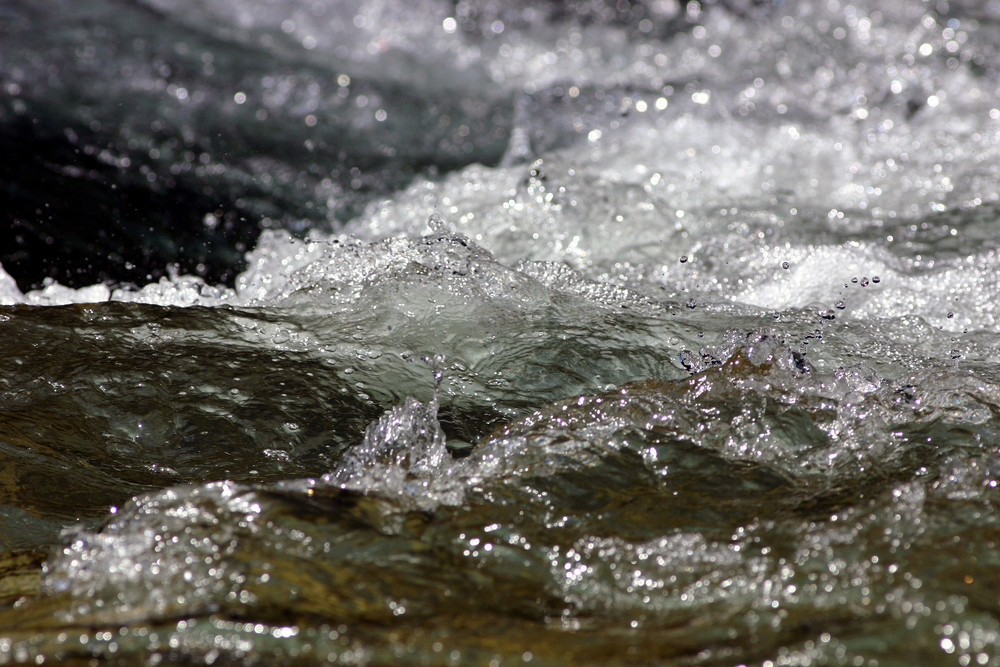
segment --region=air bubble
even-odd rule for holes
[[[688,256],[684,255],[682,255],[679,259],[680,263],[686,263],[688,260]]]
[[[869,280],[867,277],[863,277],[860,283],[862,287],[867,287],[869,284]]]
[[[695,309],[697,306],[697,302],[692,298],[686,302],[686,306],[690,309]]]
[[[788,270],[787,269],[790,267],[789,262],[785,261],[784,260],[781,264],[782,269]]]
[[[873,276],[871,279],[872,282],[877,284],[878,283],[881,281],[880,277],[876,275],[877,276]]]
[[[844,301],[840,300],[836,302],[835,307],[839,310],[844,310],[846,306]]]

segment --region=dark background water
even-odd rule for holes
[[[231,282],[262,227],[325,228],[353,215],[369,199],[392,192],[416,173],[437,173],[471,162],[497,163],[505,148],[513,109],[512,96],[466,78],[409,76],[430,63],[398,64],[393,53],[363,58],[321,47],[315,54],[267,29],[242,31],[168,5],[133,1],[32,3],[14,0],[0,9],[0,211],[0,261],[24,289],[39,286],[46,277],[74,287],[105,281],[144,284],[165,274],[168,263],[214,282]],[[473,11],[463,24],[468,30],[489,17]],[[377,104],[388,116],[376,126],[368,118]],[[248,101],[238,104],[233,96],[240,91]],[[344,7],[343,22],[351,19],[350,7]]]

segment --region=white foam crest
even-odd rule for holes
[[[408,306],[399,298],[414,291],[428,291],[429,303],[435,302],[431,292],[447,292],[449,303],[440,303],[436,310],[452,306],[470,305],[511,308],[530,307],[534,299],[547,300],[544,287],[529,276],[497,261],[490,252],[462,235],[450,233],[444,225],[435,232],[424,236],[400,235],[369,241],[350,236],[313,233],[307,241],[300,241],[283,232],[267,233],[250,257],[251,268],[238,279],[235,303],[253,306],[275,305],[327,309],[340,305],[351,307],[368,304],[385,306],[388,299],[405,311],[419,309],[419,297]]]
[[[769,309],[780,310],[817,305],[856,320],[918,316],[948,331],[957,332],[970,329],[997,330],[997,311],[991,296],[1000,290],[1000,257],[995,249],[957,259],[936,262],[933,268],[918,271],[871,243],[851,242],[843,246],[764,247],[755,255],[746,259],[741,268],[746,288],[732,295],[733,300]]]
[[[134,302],[165,306],[214,306],[233,302],[235,294],[232,289],[209,285],[201,278],[196,276],[180,275],[172,271],[169,277],[163,277],[158,282],[149,284],[139,289],[121,288],[114,290],[110,295],[110,300],[125,302]]]
[[[67,620],[84,619],[99,623],[104,613],[111,619],[168,617],[179,609],[186,613],[211,610],[230,590],[237,589],[243,581],[242,573],[234,570],[230,557],[239,544],[236,535],[241,531],[254,532],[261,507],[247,494],[249,488],[230,482],[216,482],[205,485],[175,487],[132,500],[98,532],[77,529],[70,543],[46,567],[43,586],[49,592],[70,591],[78,602],[77,606],[66,611]],[[183,547],[179,549],[173,540],[186,535],[186,527],[194,524],[213,525],[213,540],[191,534]],[[150,584],[158,581],[185,582],[185,594],[178,596],[176,587]]]
[[[238,303],[233,289],[208,284],[199,276],[183,275],[171,271],[169,276],[139,288],[131,287],[112,288],[102,283],[72,289],[52,281],[42,288],[21,294],[11,280],[11,289],[7,289],[2,283],[4,278],[0,276],[0,305],[23,304],[41,306],[98,303],[113,301],[166,306],[214,306]]]
[[[2,264],[0,264],[0,305],[12,305],[23,302],[23,295],[17,286],[14,278],[7,273],[3,268]]]
[[[1000,252],[991,250],[962,258],[934,272],[910,276],[896,276],[887,281],[883,279],[884,288],[871,291],[868,299],[864,299],[852,309],[851,315],[859,319],[916,315],[947,331],[962,332],[974,329],[997,331],[1000,326],[1000,315],[995,297],[1000,291]]]
[[[835,204],[855,208],[859,203],[849,177],[851,166],[857,162],[849,146],[836,148],[837,140],[814,133],[808,141],[791,125],[769,128],[686,115],[662,123],[636,124],[591,143],[566,150],[529,165],[494,170],[475,166],[439,182],[418,182],[390,201],[371,207],[367,215],[347,226],[349,232],[365,239],[420,232],[429,216],[439,212],[460,232],[492,249],[498,258],[509,263],[520,259],[566,261],[581,269],[627,261],[640,261],[671,251],[682,253],[692,240],[718,229],[709,208],[759,202],[772,194],[787,200],[829,199],[829,192],[845,192]]]
[[[324,482],[345,488],[414,502],[421,508],[430,509],[440,504],[458,505],[464,497],[464,489],[452,459],[446,447],[446,439],[437,417],[437,397],[429,403],[425,404],[411,398],[392,408],[366,429],[363,441],[345,454],[337,469],[323,477]]]
[[[662,122],[632,125],[586,145],[567,149],[529,165],[494,169],[474,166],[439,182],[421,181],[389,201],[371,207],[366,215],[350,224],[346,230],[361,238],[375,239],[393,235],[421,233],[429,216],[439,212],[461,233],[490,248],[499,260],[511,265],[518,260],[563,261],[594,276],[623,264],[645,264],[668,256],[672,262],[704,238],[737,232],[723,216],[728,208],[771,208],[776,228],[799,224],[798,208],[829,211],[828,230],[873,230],[895,219],[931,215],[949,205],[964,206],[975,193],[953,187],[985,169],[980,157],[971,168],[963,158],[988,151],[1000,162],[993,139],[984,135],[961,150],[964,130],[942,137],[943,128],[931,127],[935,145],[927,134],[907,131],[870,146],[859,128],[841,128],[843,120],[833,120],[829,126],[808,126],[784,123],[771,127],[732,120],[685,115]],[[979,197],[998,194],[995,185],[978,191]],[[898,155],[913,152],[904,166]],[[950,170],[941,168],[946,151]],[[930,150],[916,148],[932,142]]]
[[[30,305],[46,306],[106,302],[111,298],[111,289],[105,284],[96,284],[76,289],[66,287],[58,283],[51,283],[40,289],[27,292],[18,302]]]
[[[890,268],[890,259],[876,246],[866,243],[852,242],[843,246],[761,247],[752,255],[745,258],[740,267],[740,282],[748,283],[746,288],[732,296],[734,300],[768,309],[779,310],[804,307],[811,304],[823,304],[832,309],[838,301],[847,300],[853,305],[867,295],[859,294],[862,278],[871,291],[883,290],[889,285],[905,279],[902,275]],[[856,289],[846,294],[852,285]],[[871,283],[871,277],[875,277],[876,283]]]

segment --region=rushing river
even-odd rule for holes
[[[0,8],[0,186],[4,200],[0,305],[0,662],[278,664],[1000,665],[1000,3],[970,0],[646,2],[303,0],[6,0]]]

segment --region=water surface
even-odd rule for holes
[[[16,208],[17,250],[6,250],[0,289],[0,661],[15,663],[101,659],[119,663],[349,664],[1000,665],[1000,150],[1000,11],[991,3],[617,3],[346,3],[232,0],[194,9],[168,0],[91,1],[40,8],[16,2],[3,9],[0,126],[25,146],[51,135],[47,156],[4,185],[8,200],[53,211],[35,219]],[[105,220],[92,240],[43,251],[55,229]],[[129,208],[101,208],[107,181],[129,192]],[[139,251],[115,239],[164,239],[166,251]]]

